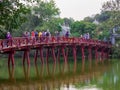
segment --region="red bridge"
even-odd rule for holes
[[[61,51],[64,59],[64,62],[67,63],[68,59],[67,61],[69,49],[72,49],[73,53],[73,57],[75,62],[77,61],[77,53],[81,53],[82,57],[82,60],[85,60],[85,50],[86,48],[88,52],[88,56],[89,60],[92,60],[92,50],[94,51],[95,57],[97,61],[99,52],[102,59],[107,58],[108,58],[110,51],[111,47],[112,47],[110,43],[96,40],[91,39],[87,39],[72,37],[68,38],[64,37],[40,37],[36,39],[35,38],[31,39],[33,38],[16,37],[11,39],[6,39],[0,40],[0,53],[7,53],[8,55],[8,65],[10,65],[10,61],[14,66],[14,59],[15,51],[24,51],[23,60],[23,64],[25,64],[25,59],[26,59],[29,66],[30,62],[30,59],[29,54],[31,49],[35,49],[36,51],[34,56],[34,60],[36,64],[38,53],[40,53],[41,62],[44,63],[44,60],[43,51],[46,51],[45,57],[46,55],[46,61],[48,61],[49,53],[51,49],[52,54],[51,54],[55,63],[56,63],[57,59],[59,60],[60,58],[60,53]],[[81,52],[77,52],[80,47]]]

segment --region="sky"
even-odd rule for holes
[[[60,12],[60,17],[64,18],[65,17],[70,18],[70,17],[74,19],[75,20],[83,20],[85,17],[94,15],[101,12],[101,9],[104,2],[109,1],[107,0],[55,0],[56,5],[60,10],[61,14]]]

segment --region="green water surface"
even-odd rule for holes
[[[120,90],[120,64],[119,60],[111,59],[113,60],[105,60],[104,62],[100,61],[97,64],[95,60],[89,61],[90,60],[85,60],[85,62],[82,62],[82,60],[77,60],[79,61],[75,62],[72,60],[68,60],[68,63],[60,62],[53,63],[52,61],[48,63],[41,64],[40,60],[38,60],[36,65],[35,66],[34,61],[35,60],[31,59],[31,63],[29,67],[26,62],[25,66],[22,65],[22,60],[20,59],[15,59],[15,65],[13,68],[12,66],[8,67],[6,58],[2,58],[0,61],[0,90]]]

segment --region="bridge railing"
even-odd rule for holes
[[[82,44],[91,45],[95,45],[106,46],[111,45],[110,43],[96,40],[90,39],[78,38],[80,37],[76,38],[78,37],[68,37],[70,38],[62,37],[57,37],[54,36],[50,37],[39,37],[35,38],[27,37],[14,37],[11,39],[6,39],[0,40],[0,50],[8,48],[15,48],[27,46],[41,45],[44,44],[44,45],[47,44],[55,44],[53,43],[60,44],[64,44],[62,43],[69,44],[73,43],[78,44]]]

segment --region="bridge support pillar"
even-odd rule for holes
[[[27,49],[24,51],[23,60],[23,66],[25,63],[25,59],[27,59],[27,64],[30,65],[30,61],[29,52],[31,50]]]
[[[90,60],[91,62],[92,58],[92,50],[91,52],[92,47],[90,45],[88,48],[89,55],[88,56],[88,60]]]
[[[82,60],[84,63],[85,58],[84,51],[84,46],[82,44],[81,48],[82,56]]]
[[[68,62],[68,57],[69,47],[67,47],[66,50],[66,59]]]
[[[52,52],[54,63],[56,63],[56,58],[54,49],[55,49],[54,45],[52,48]]]
[[[57,48],[57,60],[59,64],[60,62],[60,48]]]
[[[101,57],[103,63],[104,60],[104,48],[102,48],[101,53]]]
[[[40,52],[40,56],[42,65],[44,64],[44,60],[43,53],[43,48],[41,47],[39,48]]]
[[[110,49],[107,50],[107,56],[106,54],[107,61],[109,59]]]
[[[36,48],[35,56],[34,57],[34,61],[36,65],[38,54],[38,50],[40,53],[41,62],[43,65],[43,50],[41,46],[40,48]]]
[[[36,65],[38,54],[38,49],[36,49],[34,60],[34,61]]]
[[[49,53],[49,48],[46,48],[46,62],[48,65],[48,61]]]
[[[73,45],[73,52],[74,62],[78,61],[77,60],[76,53],[76,45]]]
[[[8,66],[10,66],[10,62],[12,62],[12,66],[14,66],[14,55],[15,51],[10,51],[9,53],[8,62]]]
[[[65,46],[62,46],[62,52],[65,64],[67,64],[67,61],[65,53]]]
[[[98,63],[98,47],[96,45],[95,50],[95,55],[96,63]]]

